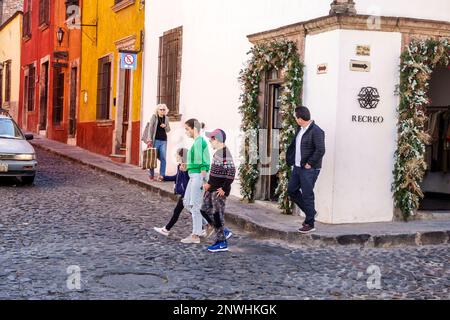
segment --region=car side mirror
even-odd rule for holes
[[[25,134],[25,139],[29,141],[29,140],[33,140],[34,138],[33,134]]]

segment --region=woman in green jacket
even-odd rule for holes
[[[180,241],[183,243],[196,243],[196,244],[200,243],[200,237],[203,234],[202,225],[203,218],[200,210],[203,202],[203,197],[204,193],[203,189],[203,185],[207,180],[207,176],[210,169],[210,157],[207,143],[204,138],[200,135],[201,125],[199,121],[195,119],[191,119],[185,122],[185,129],[188,137],[194,139],[194,143],[188,152],[187,165],[187,169],[190,179],[186,191],[184,199],[184,207],[192,214],[193,224],[193,230],[191,235]]]

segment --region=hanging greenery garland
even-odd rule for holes
[[[292,205],[288,197],[287,188],[291,172],[291,168],[286,163],[286,153],[289,145],[295,135],[297,125],[294,115],[295,108],[300,104],[303,81],[303,65],[300,61],[297,47],[293,41],[281,40],[255,45],[249,53],[251,57],[246,68],[240,72],[239,79],[243,89],[241,100],[240,112],[242,116],[241,130],[245,135],[245,140],[242,145],[241,156],[241,163],[239,170],[241,185],[241,193],[244,199],[253,202],[255,197],[255,190],[260,174],[258,166],[259,152],[257,143],[260,126],[259,112],[260,108],[258,98],[260,94],[260,82],[264,73],[274,68],[284,74],[284,81],[280,101],[280,110],[282,121],[282,128],[280,132],[280,158],[278,171],[279,183],[276,192],[280,209],[286,214],[292,214]]]
[[[398,146],[395,156],[394,181],[393,186],[395,204],[401,211],[405,222],[419,208],[420,200],[424,196],[420,186],[427,169],[425,158],[426,146],[430,141],[430,137],[425,128],[428,118],[426,114],[426,108],[430,102],[427,94],[429,90],[429,84],[432,72],[438,66],[448,67],[450,63],[450,45],[448,40],[433,40],[419,41],[415,40],[410,43],[401,57],[401,72],[399,118],[398,123]]]

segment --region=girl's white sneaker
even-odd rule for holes
[[[154,227],[154,230],[160,234],[166,236],[166,237],[170,235],[170,231],[166,230],[166,228],[165,227],[161,228]]]

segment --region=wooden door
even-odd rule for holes
[[[124,91],[123,100],[123,108],[122,129],[122,139],[121,148],[126,148],[127,131],[128,131],[129,124],[130,102],[130,94],[131,74],[131,70],[127,69],[125,71]]]
[[[70,76],[71,78],[70,83],[71,85],[70,89],[69,122],[69,136],[71,137],[75,137],[76,133],[76,115],[77,83],[77,78],[78,68],[74,66],[71,70],[71,74]]]
[[[49,88],[48,87],[49,67],[49,63],[47,61],[46,63],[42,64],[42,69],[41,73],[42,77],[40,97],[39,104],[40,102],[39,111],[39,129],[42,130],[46,130],[47,126],[47,121],[48,99],[48,92]]]

